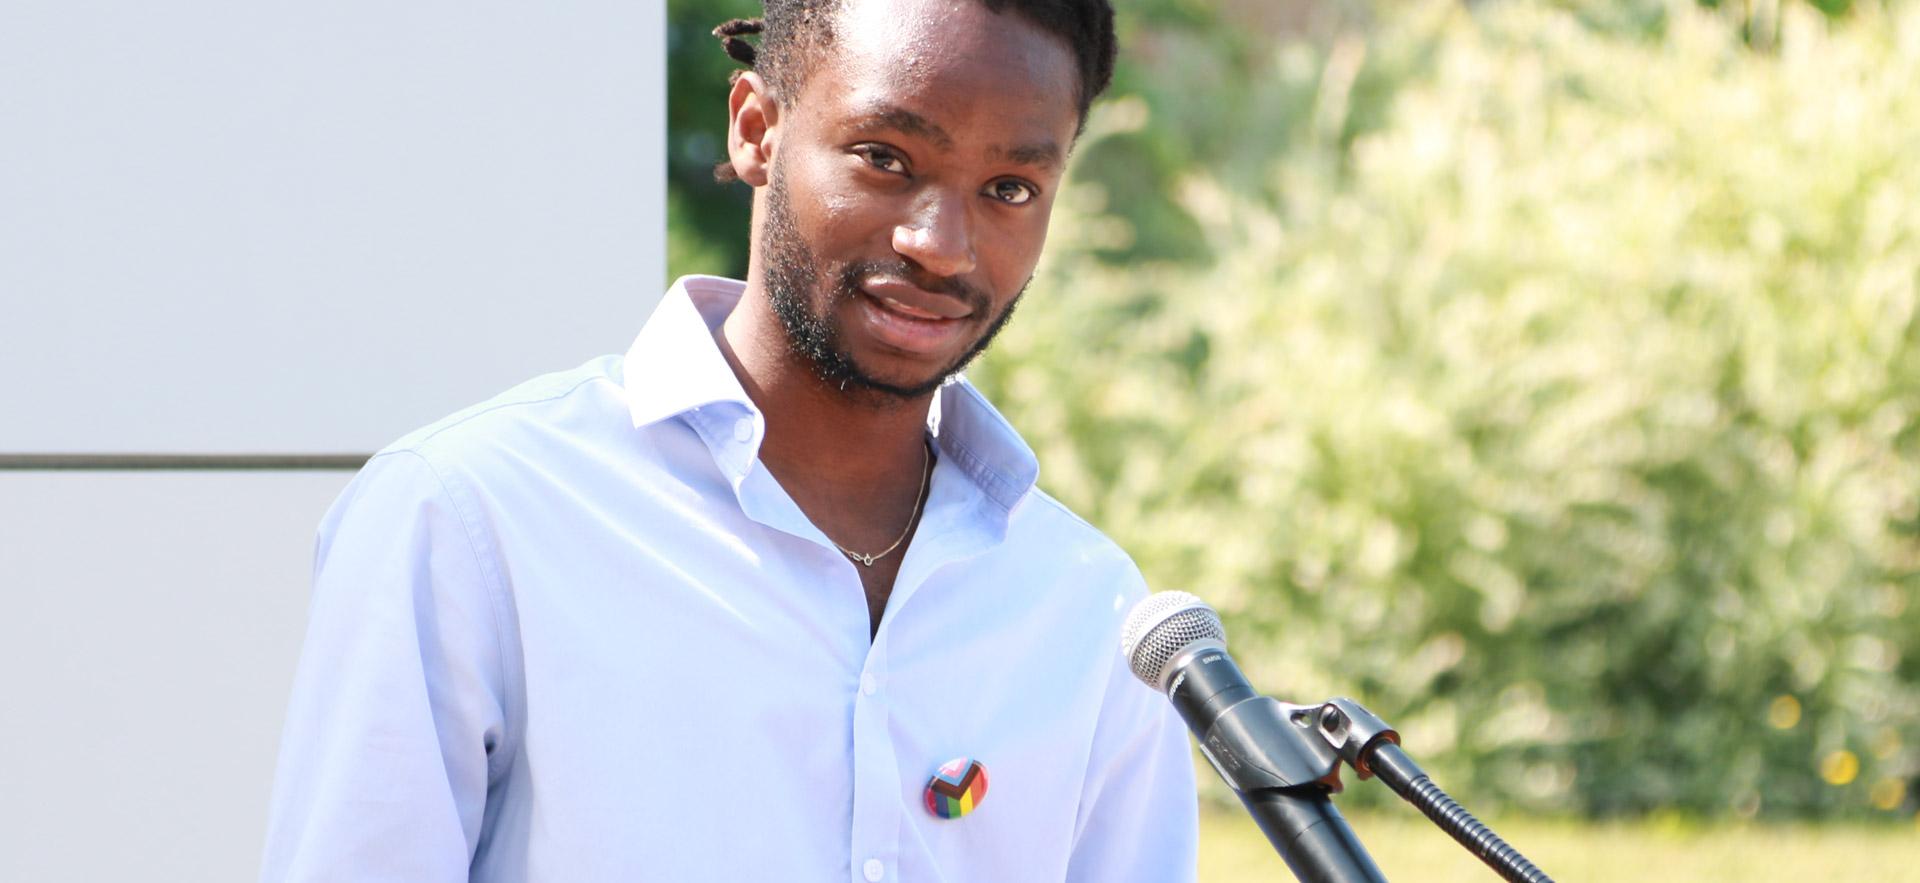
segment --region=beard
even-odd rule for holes
[[[858,287],[863,280],[882,274],[923,281],[926,275],[904,259],[854,262],[825,272],[797,228],[778,168],[771,176],[763,234],[766,260],[764,279],[772,308],[785,332],[789,352],[809,365],[813,373],[828,386],[877,403],[901,403],[929,395],[986,349],[1014,312],[1025,285],[960,356],[931,376],[914,380],[889,380],[876,377],[857,362],[845,346],[837,317],[837,308],[863,296]],[[916,280],[924,289],[956,296],[981,316],[991,307],[987,295],[955,278],[930,285]],[[822,285],[822,277],[831,275],[831,284]]]

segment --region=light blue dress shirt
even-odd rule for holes
[[[1184,881],[1195,875],[1196,798],[1185,731],[1165,700],[1129,676],[1116,647],[1123,616],[1146,589],[1126,554],[1033,485],[1038,469],[1029,448],[964,380],[943,386],[929,424],[939,452],[922,518],[875,636],[855,566],[804,515],[756,458],[765,426],[711,337],[743,292],[738,281],[693,276],[674,285],[627,354],[539,378],[405,437],[373,458],[334,504],[319,530],[310,625],[284,734],[263,871],[264,881],[910,881]],[[939,819],[924,807],[923,788],[940,764],[966,755],[989,769],[986,798],[963,818]]]

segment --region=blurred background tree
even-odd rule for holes
[[[1186,2],[1122,3],[1122,69],[1080,143],[1041,271],[1002,342],[972,373],[1041,454],[1043,485],[1131,550],[1155,586],[1192,588],[1223,609],[1239,657],[1273,693],[1297,700],[1350,693],[1403,727],[1410,750],[1471,803],[1599,815],[1669,810],[1720,816],[1912,816],[1920,761],[1920,582],[1920,103],[1920,15],[1909,6],[1860,2]],[[730,64],[706,31],[755,3],[672,4],[671,262],[676,273],[744,271],[746,189],[714,186]]]
[[[725,55],[711,30],[725,20],[760,15],[758,0],[669,0],[667,45],[669,54],[668,135],[668,261],[670,278],[695,272],[743,278],[746,270],[750,191],[745,185],[723,186],[712,177],[715,164],[725,158],[729,75],[741,66]]]

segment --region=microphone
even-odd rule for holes
[[[1150,595],[1135,606],[1123,627],[1121,650],[1136,677],[1168,696],[1196,739],[1204,756],[1238,796],[1297,879],[1306,883],[1387,883],[1329,797],[1340,788],[1338,751],[1313,733],[1315,707],[1286,705],[1256,692],[1226,651],[1225,630],[1216,612],[1193,594],[1167,590]]]

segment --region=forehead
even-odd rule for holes
[[[1063,126],[1069,139],[1078,123],[1078,74],[1073,52],[1063,40],[1015,14],[992,12],[977,0],[847,0],[834,23],[834,40],[803,88],[804,102],[823,116],[856,117],[878,108],[901,108],[935,121],[964,141],[964,132],[1059,136]]]

